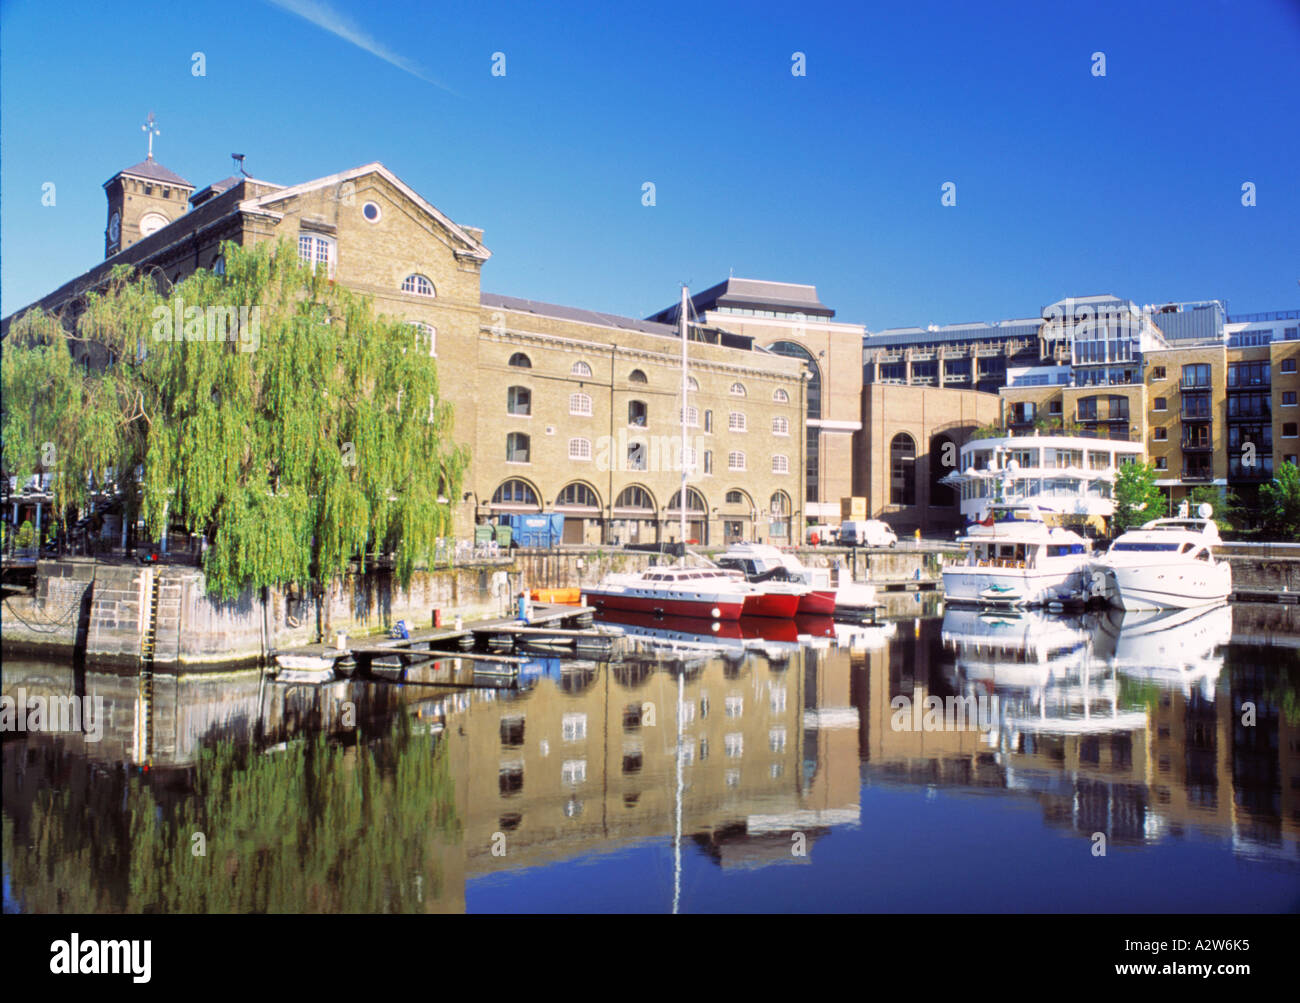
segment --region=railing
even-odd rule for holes
[[[1234,314],[1227,317],[1227,323],[1250,323],[1300,319],[1300,310],[1284,310],[1282,311],[1271,311],[1249,314]]]

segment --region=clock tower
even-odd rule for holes
[[[108,205],[108,216],[105,237],[105,257],[111,257],[180,217],[188,207],[188,199],[195,189],[192,184],[177,174],[157,163],[152,157],[152,140],[158,132],[152,113],[144,128],[149,134],[149,151],[146,160],[117,173],[104,184]]]

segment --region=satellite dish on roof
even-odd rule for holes
[[[1210,519],[1213,512],[1212,506],[1208,503],[1201,503],[1198,508],[1198,515],[1203,519]]]

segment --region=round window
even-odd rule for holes
[[[365,219],[373,223],[378,221],[381,216],[380,206],[376,203],[371,201],[365,203],[362,210]]]

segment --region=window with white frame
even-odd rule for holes
[[[571,375],[579,377],[588,377],[592,376],[592,369],[586,362],[581,360],[574,363],[571,368]]]
[[[580,392],[569,395],[569,411],[570,415],[581,416],[592,416],[592,399],[590,395]]]
[[[739,382],[735,382],[730,386],[729,391],[730,395],[740,397],[746,397],[746,390],[743,384]]]
[[[581,461],[589,461],[592,457],[592,445],[591,440],[579,437],[570,439],[568,446],[568,454],[570,460]]]
[[[725,755],[730,758],[739,758],[743,756],[744,746],[743,733],[729,733],[724,736],[724,745]]]
[[[738,718],[743,716],[744,701],[742,696],[727,696],[724,702],[724,713],[727,718]]]
[[[425,275],[414,273],[405,278],[401,285],[401,291],[431,298],[435,297],[435,292],[433,284]]]
[[[585,740],[587,735],[587,715],[583,713],[567,713],[562,716],[562,737],[565,742],[572,742]]]
[[[684,416],[684,421],[687,426],[692,427],[698,427],[699,423],[699,412],[697,408],[693,406],[689,406],[685,409]],[[682,414],[679,410],[679,421],[682,420]]]
[[[790,398],[788,392],[782,388],[777,388],[773,393],[773,401],[777,403],[788,403]]]
[[[576,786],[585,782],[586,778],[586,760],[568,760],[563,763],[562,770],[562,782],[569,786]]]
[[[314,234],[302,232],[299,236],[299,256],[301,261],[309,266],[314,272],[323,266],[328,277],[333,277],[336,257],[336,245],[334,239]]]
[[[728,425],[729,431],[736,432],[745,432],[747,429],[747,424],[746,415],[742,412],[732,412],[729,414]]]
[[[745,453],[741,451],[731,451],[728,455],[728,469],[731,471],[744,471],[746,467]]]
[[[531,416],[531,392],[529,388],[522,386],[512,386],[508,388],[507,401],[508,414],[516,416]]]
[[[787,456],[781,454],[777,454],[772,457],[772,472],[775,474],[789,474],[789,460]]]
[[[789,422],[787,418],[782,416],[773,417],[772,426],[772,435],[789,436]]]
[[[436,357],[436,329],[427,323],[419,322],[413,322],[409,325],[415,330],[415,346],[417,350],[422,351],[427,350],[429,357]]]

